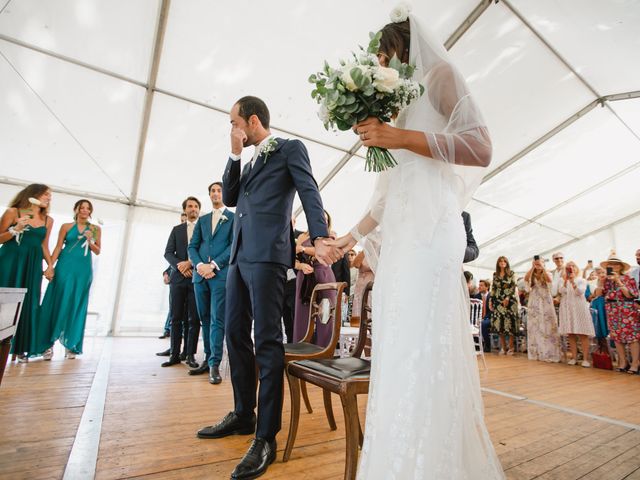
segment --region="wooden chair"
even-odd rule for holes
[[[328,416],[331,403],[330,393],[334,393],[340,396],[344,414],[346,433],[346,457],[344,478],[350,480],[355,479],[358,459],[358,447],[362,446],[363,436],[358,414],[357,395],[369,393],[370,360],[361,358],[363,351],[370,351],[371,343],[370,331],[372,326],[370,298],[373,282],[369,282],[365,289],[363,295],[361,320],[358,341],[350,357],[293,361],[287,365],[287,374],[292,393],[291,420],[288,438],[283,458],[284,463],[289,460],[295,441],[299,422],[300,406],[300,383],[303,381],[322,387]]]
[[[309,322],[305,336],[300,342],[285,344],[285,368],[288,363],[295,360],[330,358],[334,356],[340,337],[340,332],[342,324],[342,309],[339,301],[342,297],[343,292],[347,285],[345,282],[320,284],[314,288],[310,301],[310,307]],[[333,322],[332,335],[328,345],[324,347],[312,343],[316,325],[324,315],[328,322]],[[303,383],[301,388],[305,404],[308,412],[313,413],[309,400],[305,384]],[[325,409],[331,430],[337,429],[331,409],[326,410],[326,398],[325,401]],[[332,300],[328,299],[333,291],[335,296]],[[328,306],[323,299],[329,300]]]

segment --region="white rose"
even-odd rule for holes
[[[405,2],[401,2],[395,7],[391,10],[390,14],[390,18],[393,23],[398,23],[407,20],[409,14],[411,10],[411,5]]]
[[[318,115],[319,119],[324,123],[322,124],[328,124],[330,120],[329,111],[327,107],[324,103],[322,103],[319,110]]]
[[[374,75],[373,86],[377,91],[387,93],[392,93],[398,86],[400,82],[398,71],[392,68],[384,67],[377,67],[374,71]]]
[[[355,68],[360,68],[363,73],[365,72],[362,66],[355,64],[351,63],[346,65],[343,69],[343,73],[340,78],[345,85],[348,90],[353,92],[357,90],[357,86],[351,76],[351,70]]]

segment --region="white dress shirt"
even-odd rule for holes
[[[187,230],[188,242],[189,244],[192,238],[196,222],[191,222],[187,220],[186,225],[187,223]]]

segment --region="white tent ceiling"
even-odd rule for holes
[[[275,134],[304,140],[327,208],[332,213],[338,233],[348,230],[363,212],[375,177],[363,171],[362,149],[352,132],[326,132],[317,117],[306,78],[327,60],[334,61],[367,40],[367,34],[385,23],[396,0],[305,1],[109,0],[0,0],[0,199],[6,202],[20,186],[36,181],[48,183],[59,193],[58,207],[81,195],[98,199],[118,241],[110,270],[116,285],[109,294],[116,305],[116,316],[126,316],[127,304],[136,305],[137,311],[158,310],[158,306],[139,306],[127,285],[139,271],[160,263],[165,238],[183,197],[194,194],[205,200],[207,184],[221,176],[228,152],[228,111],[236,99],[249,93],[265,98],[271,110]],[[474,264],[482,274],[504,253],[522,269],[533,253],[547,253],[559,246],[573,251],[575,258],[604,257],[613,246],[628,258],[640,228],[640,66],[640,0],[455,0],[414,0],[413,12],[428,20],[468,80],[489,125],[494,143],[494,156],[489,172],[469,207],[482,254]]]

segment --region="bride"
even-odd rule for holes
[[[392,11],[392,22],[384,27],[378,57],[383,66],[395,55],[402,61],[416,64],[414,79],[424,84],[425,94],[397,117],[394,127],[371,118],[354,127],[364,145],[390,148],[399,165],[380,174],[367,214],[348,235],[327,243],[348,250],[365,237],[372,241],[364,242],[369,264],[377,270],[373,298],[374,317],[372,367],[364,442],[358,473],[358,479],[398,479],[502,479],[504,475],[484,423],[478,371],[469,327],[468,296],[462,277],[462,262],[466,243],[461,211],[479,184],[491,158],[491,144],[487,129],[462,77],[450,62],[446,50],[403,8]],[[366,247],[375,243],[380,242],[379,259],[375,249]]]

